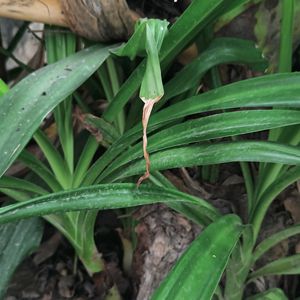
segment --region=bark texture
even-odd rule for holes
[[[80,35],[92,40],[102,41],[103,42],[115,40],[124,40],[128,38],[133,31],[134,21],[132,14],[125,0],[99,0],[95,1],[85,0],[61,0],[62,7],[71,29]]]

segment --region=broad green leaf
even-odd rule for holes
[[[195,114],[217,110],[252,107],[300,107],[300,73],[293,73],[291,74],[282,74],[270,75],[246,80],[231,84],[200,95],[195,96],[187,99],[162,110],[156,113],[152,116],[147,129],[148,133],[166,124],[171,121]],[[141,131],[141,125],[137,125],[124,134],[121,138],[112,145],[108,150],[94,165],[88,173],[84,181],[87,185],[93,183],[106,166],[117,156],[134,142],[140,139]]]
[[[277,288],[273,288],[273,289],[268,290],[264,292],[247,298],[246,300],[288,300],[287,296],[284,293],[281,289]]]
[[[227,109],[245,107],[268,107],[273,106],[289,108],[290,107],[300,107],[299,99],[300,99],[299,93],[300,89],[299,85],[300,79],[300,73],[293,73],[291,74],[277,74],[248,79],[233,83],[193,97],[184,100],[160,111],[153,115],[149,123],[149,130],[156,125],[164,123],[190,115],[222,109]]]
[[[274,234],[269,237],[265,239],[256,247],[254,252],[253,255],[253,262],[254,262],[259,259],[262,255],[277,244],[284,240],[289,238],[290,237],[295,235],[300,234],[300,224],[296,224],[292,226]]]
[[[211,299],[223,273],[231,253],[237,243],[243,228],[240,219],[235,215],[228,215],[219,219],[207,227],[189,247],[182,256],[154,294],[151,299],[154,300],[163,300],[200,299]]]
[[[32,73],[24,79],[3,96],[0,99],[1,114],[0,133],[1,138],[0,149],[0,176],[6,171],[25,146],[46,115],[59,103],[80,86],[86,79],[90,77],[109,55],[109,47],[105,47],[98,45],[81,51],[74,55]]]
[[[281,110],[249,110],[224,113],[192,120],[160,130],[159,132],[148,138],[148,152],[151,153],[160,150],[176,146],[185,145],[196,142],[204,141],[219,138],[238,135],[291,125],[300,123],[300,112],[293,110]],[[104,172],[99,179],[103,178],[121,166],[135,159],[142,157],[142,144],[138,143],[126,151],[113,161]]]
[[[168,149],[156,152],[151,155],[151,171],[164,170],[172,168],[187,167],[197,166],[211,164],[217,164],[231,162],[251,161],[258,162],[267,162],[280,163],[294,165],[300,165],[300,149],[297,147],[283,145],[269,142],[244,141],[242,142],[233,142],[213,144],[195,145]],[[115,180],[143,173],[144,167],[143,160],[140,159],[118,170],[117,170],[105,179],[105,181]]]
[[[44,215],[61,212],[72,211],[95,209],[110,209],[131,207],[155,203],[167,203],[185,202],[202,208],[204,217],[214,220],[219,214],[216,209],[204,200],[170,189],[166,189],[152,186],[142,186],[138,188],[133,184],[109,184],[105,185],[99,185],[50,194],[27,201],[10,205],[0,209],[0,224],[24,218],[40,215]]]
[[[0,298],[4,297],[5,292],[9,281],[15,270],[25,257],[32,253],[39,245],[42,237],[43,231],[43,224],[41,220],[37,218],[33,218],[29,220],[21,220],[13,223],[5,224],[0,226],[0,264],[1,268],[0,285]]]
[[[266,265],[255,271],[250,274],[250,279],[253,279],[261,276],[274,275],[288,275],[299,274],[300,272],[300,254],[296,254],[291,256],[278,259]]]

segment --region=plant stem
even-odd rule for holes
[[[40,130],[39,130],[33,135],[34,139],[39,146],[46,158],[50,166],[58,181],[64,189],[70,188],[71,180],[71,174],[70,174],[65,161],[62,158],[60,154],[52,144],[49,140],[47,136]]]
[[[98,142],[96,140],[93,136],[90,135],[81,154],[74,173],[73,178],[73,188],[76,188],[80,186],[88,169],[97,150],[99,146]]]
[[[294,0],[282,0],[281,20],[280,39],[280,50],[279,63],[278,72],[291,72],[292,66],[293,41],[293,33],[294,11]]]
[[[109,56],[106,62],[107,64],[108,74],[110,79],[113,95],[113,96],[117,95],[118,92],[120,88],[120,85],[119,78],[116,66],[114,60],[110,57]],[[116,122],[116,124],[120,133],[122,134],[124,132],[125,128],[125,119],[124,110],[121,110],[121,111],[117,117]]]

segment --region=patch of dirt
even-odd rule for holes
[[[200,232],[200,228],[179,214],[164,205],[157,204],[143,207],[136,212],[135,215],[139,221],[136,230],[138,241],[133,263],[133,272],[136,297],[133,299],[142,300],[149,299],[153,292],[158,286],[184,251]]]

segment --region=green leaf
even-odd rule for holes
[[[218,88],[213,90],[184,100],[160,111],[153,115],[150,122],[148,132],[153,125],[161,124],[187,116],[203,112],[207,112],[222,109],[227,109],[245,107],[268,107],[272,106],[283,107],[299,107],[299,94],[300,89],[299,85],[300,79],[300,73],[293,73],[289,74],[278,74],[260,77],[244,80]]]
[[[47,191],[41,187],[31,182],[26,180],[13,177],[6,176],[2,176],[0,179],[0,188],[6,188],[18,190],[21,190],[33,193],[38,195],[42,195],[47,193]]]
[[[242,227],[240,219],[235,215],[228,215],[219,219],[207,227],[189,247],[182,256],[154,294],[151,299],[154,300],[163,300],[200,299],[211,299],[224,271],[230,255],[238,240],[242,231]]]
[[[281,289],[277,288],[273,288],[273,289],[268,290],[262,293],[260,293],[246,299],[247,300],[288,300],[287,296],[284,293]]]
[[[209,47],[193,61],[177,73],[165,86],[165,94],[161,102],[163,102],[188,90],[199,84],[204,74],[211,68],[220,64],[233,63],[241,63],[250,65],[253,69],[263,71],[267,68],[267,61],[263,58],[260,50],[255,46],[254,42],[235,38],[218,38],[213,40]],[[189,77],[189,81],[185,79]]]
[[[241,142],[233,142],[213,144],[195,145],[175,148],[159,151],[151,155],[151,171],[164,170],[172,168],[187,167],[197,166],[211,164],[217,164],[229,162],[236,162],[247,161],[280,163],[294,165],[300,165],[300,149],[296,147],[267,142],[262,142],[245,141]],[[144,167],[143,160],[140,159],[118,170],[117,170],[105,179],[105,181],[115,180],[135,175],[140,174],[144,171]]]
[[[29,220],[22,220],[0,226],[0,264],[1,268],[0,285],[0,298],[4,297],[7,285],[9,281],[15,270],[24,258],[33,252],[39,245],[42,237],[43,231],[43,224],[41,220],[37,218],[34,218]]]
[[[76,167],[75,171],[73,175],[73,180],[72,187],[76,188],[80,186],[83,179],[90,165],[97,150],[99,146],[98,142],[97,141],[94,137],[95,136],[90,135],[87,140],[81,153],[78,161]]]
[[[293,43],[294,35],[294,11],[295,1],[283,0],[281,3],[281,9],[280,32],[280,54],[278,66],[278,72],[291,72],[292,70]]]
[[[27,201],[10,205],[0,209],[0,224],[13,221],[18,219],[40,215],[44,215],[61,212],[95,209],[110,209],[131,207],[155,203],[166,203],[186,202],[202,208],[204,216],[214,220],[219,214],[216,209],[204,200],[171,189],[167,189],[151,186],[143,186],[138,188],[133,184],[109,184],[105,185],[99,185],[50,194],[50,195],[40,197]]]
[[[280,48],[280,31],[282,24],[282,3],[287,1],[283,1],[273,2],[276,5],[268,6],[266,1],[262,1],[259,5],[255,16],[257,21],[254,31],[258,45],[262,49],[264,54],[270,62],[270,66],[268,69],[269,73],[278,70],[278,64]],[[300,37],[300,26],[298,22],[294,21],[294,26],[292,38],[293,42],[293,48],[295,49],[299,45]],[[289,23],[293,20],[290,16],[291,12],[285,11],[285,23],[284,40],[285,38],[289,41],[291,37],[290,33],[291,28]],[[298,20],[300,16],[300,2],[292,0],[294,1],[288,1],[284,5],[288,4],[289,5],[294,3],[294,20]],[[282,46],[285,47],[287,52],[291,51],[290,50],[290,45],[288,44],[283,44],[284,41],[282,41]]]
[[[215,115],[187,121],[162,130],[148,138],[148,153],[176,146],[187,145],[191,143],[238,135],[291,125],[300,123],[300,112],[293,110],[281,110],[251,110],[223,113]],[[113,161],[99,179],[103,178],[119,167],[135,159],[142,157],[142,144],[138,143],[126,151]]]
[[[160,50],[163,40],[166,34],[168,29],[167,29],[169,22],[165,20],[155,19],[149,19],[143,18],[145,19],[140,19],[136,22],[135,26],[135,30],[133,34],[128,41],[128,42],[123,45],[115,50],[112,51],[113,54],[120,56],[126,56],[133,60],[137,56],[143,57],[147,57],[148,53],[147,52],[147,48],[149,43],[154,43],[154,44],[158,51]],[[152,31],[154,40],[148,40],[147,31]]]
[[[250,275],[250,279],[253,279],[261,276],[274,275],[290,275],[299,274],[300,272],[300,254],[296,254],[291,256],[282,258],[274,261],[251,273]]]
[[[99,45],[83,50],[78,53],[56,63],[43,68],[37,71],[32,73],[15,86],[0,99],[1,114],[0,133],[1,138],[0,149],[0,176],[6,171],[25,146],[46,115],[59,103],[80,86],[86,79],[90,77],[109,55],[109,47],[105,47]]]
[[[254,233],[255,239],[258,234],[265,215],[269,207],[274,200],[283,190],[296,181],[300,178],[300,166],[296,166],[291,168],[279,176],[264,192],[260,197],[259,201],[251,212],[250,221],[253,225]],[[294,147],[295,149],[299,149],[299,147]]]
[[[211,223],[209,219],[205,218],[202,217],[204,217],[201,206],[197,207],[186,202],[177,202],[175,203],[168,203],[167,205],[171,208],[178,212],[197,224],[206,226]],[[164,175],[157,171],[158,172],[154,172],[150,177],[151,182],[160,187],[168,188],[176,190],[178,190]]]
[[[53,112],[54,117],[60,143],[62,150],[64,154],[64,158],[66,166],[71,174],[73,173],[74,163],[74,138],[73,131],[72,108],[72,96],[70,95],[55,108]],[[58,27],[54,27],[46,26],[45,31],[45,45],[47,57],[48,64],[51,64],[70,56],[76,52],[76,36],[72,32],[68,32],[63,31]],[[67,178],[71,176],[65,175],[64,177]]]
[[[68,167],[66,162],[55,147],[50,140],[42,130],[37,130],[33,137],[39,147],[42,151],[58,181],[62,185],[64,189],[70,188],[71,182],[70,184],[71,178],[70,170]]]
[[[0,78],[0,97],[2,96],[9,91],[9,88],[7,84]]]
[[[267,238],[262,241],[256,248],[253,254],[253,262],[254,262],[259,259],[262,255],[277,244],[284,240],[289,238],[290,237],[295,235],[300,234],[300,224],[296,224],[292,226],[274,234]]]
[[[167,28],[169,23],[165,20],[153,19],[141,19],[136,23],[135,30],[133,35],[126,44],[115,51],[113,53],[120,56],[127,56],[133,59],[137,56],[146,57],[146,69],[142,80],[140,92],[140,97],[144,102],[148,100],[158,100],[163,96],[164,92],[161,75],[159,56],[159,52],[164,38],[167,32]]]
[[[213,22],[229,8],[232,3],[232,0],[213,0],[207,1],[195,0],[190,4],[184,12],[170,29],[168,34],[165,39],[162,46],[161,53],[161,57],[162,69],[170,63],[192,40],[196,37],[198,33],[206,27],[209,23]],[[237,0],[236,4],[243,1],[244,0]]]
[[[84,120],[84,125],[89,127],[91,130],[92,134],[94,134],[96,138],[97,138],[99,143],[102,143],[107,147],[119,138],[120,138],[120,134],[119,134],[114,126],[107,122],[103,119],[95,116],[91,114],[86,114],[83,116]]]
[[[6,188],[0,188],[0,191],[4,194],[13,199],[17,201],[22,201],[30,199],[30,196],[27,192],[14,189]]]
[[[255,242],[253,239],[253,233],[251,224],[245,225],[241,236],[241,240],[234,250],[227,265],[226,270],[226,281],[224,284],[224,299],[242,299],[244,292],[244,283],[248,277],[251,260],[253,245]]]
[[[146,68],[141,85],[139,96],[144,103],[149,100],[153,100],[157,101],[160,100],[164,93],[164,89],[162,79],[160,63],[159,58],[159,49],[158,47],[159,41],[156,40],[157,32],[161,33],[158,38],[163,38],[167,30],[167,22],[165,26],[159,24],[152,27],[150,23],[146,25],[146,40],[147,38],[146,47],[147,54],[146,63]]]
[[[39,159],[29,152],[25,150],[23,150],[18,158],[18,160],[41,178],[51,189],[53,192],[59,191],[63,189],[62,187],[53,174],[46,166],[44,163],[39,160]]]
[[[256,188],[255,199],[256,202],[259,202],[262,195],[265,191],[280,175],[286,171],[283,165],[279,164],[260,164],[260,170],[258,176]],[[283,128],[278,128],[274,129],[269,132],[269,141],[292,145],[297,146],[300,142],[300,135],[299,124],[294,126],[290,126]]]
[[[148,133],[173,121],[184,117],[210,111],[236,108],[257,107],[270,107],[274,106],[281,107],[300,107],[300,73],[293,73],[291,74],[282,74],[270,75],[241,81],[222,87],[206,93],[189,98],[153,114],[147,129]],[[128,131],[117,141],[107,151],[94,165],[88,173],[85,180],[85,184],[89,184],[93,183],[106,166],[117,156],[134,142],[140,138],[141,132],[141,125],[138,125]]]
[[[234,3],[236,1],[232,1],[233,5],[234,5],[231,10],[220,17],[216,24],[214,29],[216,32],[229,23],[236,17],[243,13],[246,10],[253,5],[261,1],[262,0],[245,0],[241,1],[238,1],[240,3],[235,3],[235,6]]]

